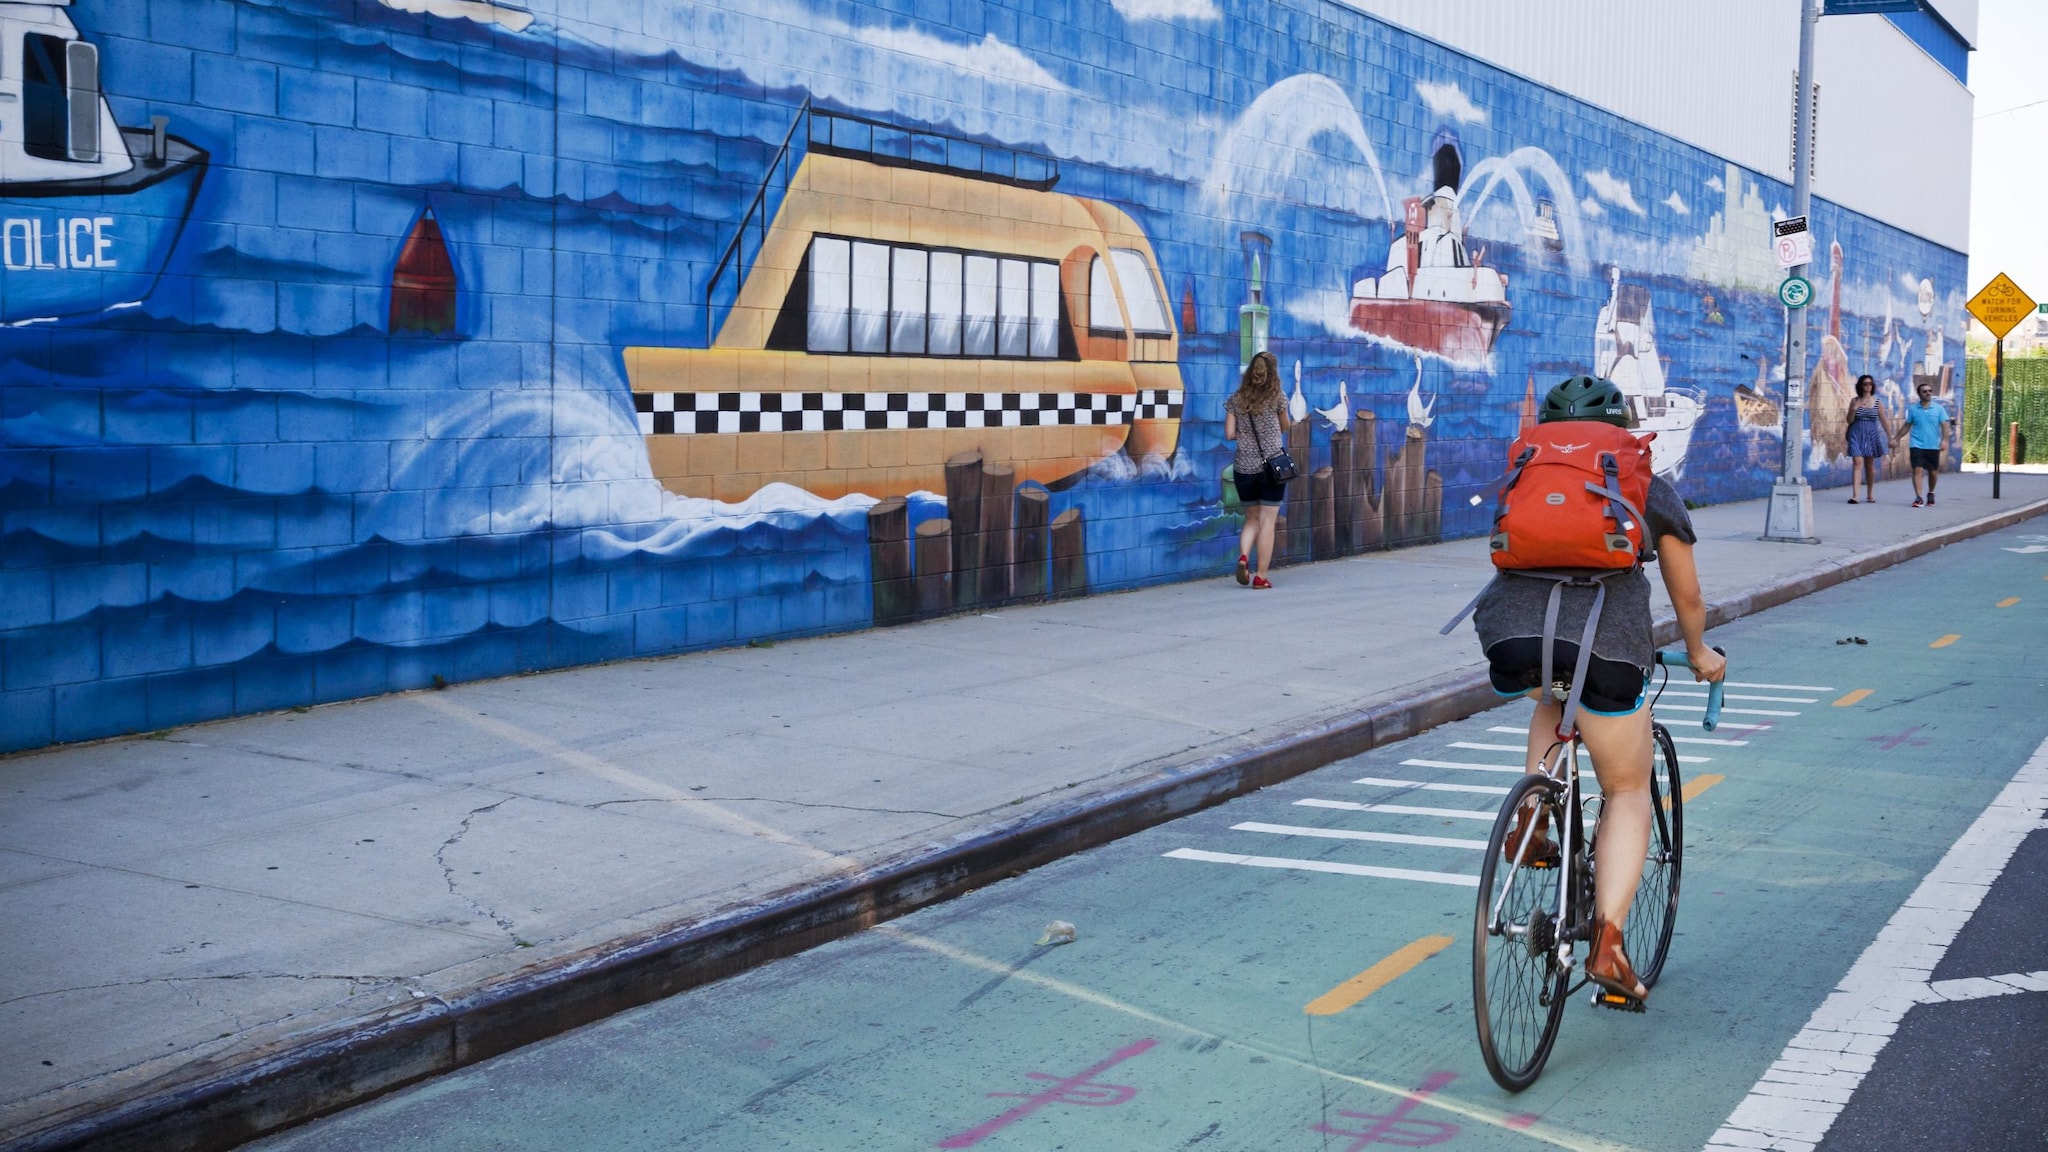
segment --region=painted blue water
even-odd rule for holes
[[[326,0],[80,0],[70,15],[101,51],[114,117],[126,127],[159,115],[214,158],[162,275],[139,307],[0,330],[0,749],[562,664],[860,627],[872,620],[863,499],[829,503],[777,486],[738,506],[674,497],[652,480],[620,359],[626,345],[704,346],[703,288],[802,102],[1050,155],[1060,162],[1059,193],[1111,201],[1130,212],[1151,239],[1174,311],[1191,291],[1198,323],[1182,344],[1187,411],[1175,460],[1141,469],[1116,459],[1053,495],[1053,513],[1080,507],[1088,525],[1090,588],[1107,590],[1222,570],[1235,536],[1220,499],[1222,401],[1236,382],[1238,309],[1249,296],[1242,233],[1270,237],[1271,350],[1314,408],[1332,405],[1339,385],[1377,416],[1378,459],[1402,443],[1416,357],[1348,330],[1341,312],[1351,279],[1380,269],[1401,197],[1425,194],[1431,142],[1453,127],[1467,166],[1538,144],[1563,172],[1633,180],[1640,208],[1564,205],[1581,246],[1558,255],[1530,240],[1504,192],[1469,220],[1468,244],[1509,277],[1513,319],[1484,366],[1424,358],[1420,392],[1435,402],[1427,464],[1444,477],[1443,533],[1477,534],[1527,387],[1588,369],[1610,264],[1652,291],[1668,380],[1707,393],[1680,487],[1703,502],[1761,495],[1777,458],[1776,438],[1738,429],[1729,393],[1780,357],[1782,313],[1768,293],[1702,284],[1686,274],[1725,163],[1351,13],[1321,13],[1334,34],[1303,35],[1291,9],[1228,4],[1220,21],[1125,23],[1109,4],[1076,0],[1056,22],[1031,7],[957,5],[915,21],[855,2],[721,7],[608,0],[559,18],[542,6],[523,30]],[[1963,257],[1823,204],[1816,232],[1849,252],[1842,312],[1853,366],[1889,301],[1902,322],[1959,333]],[[1291,148],[1240,132],[1235,154],[1270,155],[1270,166],[1219,198],[1217,158],[1246,109],[1277,80],[1320,73],[1356,108],[1356,125],[1311,126]],[[389,335],[387,290],[403,237],[431,209],[462,285],[452,334]],[[1415,96],[1420,79],[1459,85],[1488,112],[1484,122],[1447,120]],[[1933,278],[1939,305],[1924,325],[1901,279]],[[1316,429],[1311,468],[1327,461],[1327,426]],[[1685,216],[1656,201],[1668,189],[1694,206]],[[920,500],[913,519],[944,515],[941,502]],[[1724,324],[1703,315],[1703,293],[1716,296]]]

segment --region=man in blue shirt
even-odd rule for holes
[[[1918,387],[1918,404],[1906,406],[1905,422],[1910,431],[1909,453],[1916,496],[1913,508],[1935,504],[1935,487],[1949,432],[1954,427],[1954,417],[1944,404],[1933,399],[1934,392],[1931,383],[1921,383]]]

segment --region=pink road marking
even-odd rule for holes
[[[1406,1095],[1391,1113],[1380,1115],[1346,1111],[1339,1111],[1340,1116],[1372,1122],[1371,1126],[1361,1131],[1344,1130],[1322,1123],[1311,1126],[1313,1131],[1355,1139],[1345,1152],[1362,1152],[1368,1145],[1379,1144],[1403,1147],[1423,1147],[1447,1142],[1459,1133],[1458,1126],[1449,1122],[1409,1118],[1409,1113],[1435,1093],[1456,1079],[1458,1074],[1448,1072],[1431,1073],[1420,1088]]]
[[[938,1142],[937,1147],[948,1149],[968,1148],[1000,1130],[1034,1113],[1048,1104],[1061,1103],[1098,1107],[1119,1105],[1131,1099],[1138,1091],[1136,1087],[1092,1083],[1093,1078],[1118,1064],[1156,1047],[1156,1039],[1146,1038],[1117,1051],[1108,1058],[1076,1075],[1064,1078],[1041,1072],[1026,1073],[1028,1078],[1053,1082],[1053,1086],[1039,1093],[990,1092],[989,1097],[1021,1098],[1024,1102],[984,1123]]]
[[[1527,1129],[1534,1126],[1541,1118],[1540,1114],[1524,1113],[1507,1116],[1502,1122],[1508,1127],[1519,1130]]]

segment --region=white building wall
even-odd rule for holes
[[[1791,180],[1791,122],[1800,0],[1358,0],[1343,0],[1358,9],[1606,109],[1761,173]],[[1972,99],[1967,89],[1881,15],[1825,17],[1818,26],[1815,74],[1821,90],[1814,194],[1958,251],[1967,250]],[[1976,0],[1937,0],[1940,13],[1967,38],[1976,35]]]

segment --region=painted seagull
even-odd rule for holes
[[[1415,426],[1427,428],[1433,421],[1433,410],[1436,399],[1434,395],[1426,406],[1423,402],[1420,393],[1420,385],[1423,373],[1422,359],[1418,356],[1416,360],[1416,375],[1407,400],[1409,423]]]
[[[1347,385],[1345,381],[1340,380],[1339,396],[1335,407],[1330,409],[1317,409],[1316,412],[1332,425],[1336,431],[1341,432],[1348,430],[1350,414]]]
[[[1294,391],[1288,402],[1288,413],[1291,421],[1300,422],[1306,418],[1309,409],[1301,388],[1301,363],[1298,359],[1294,364]]]

